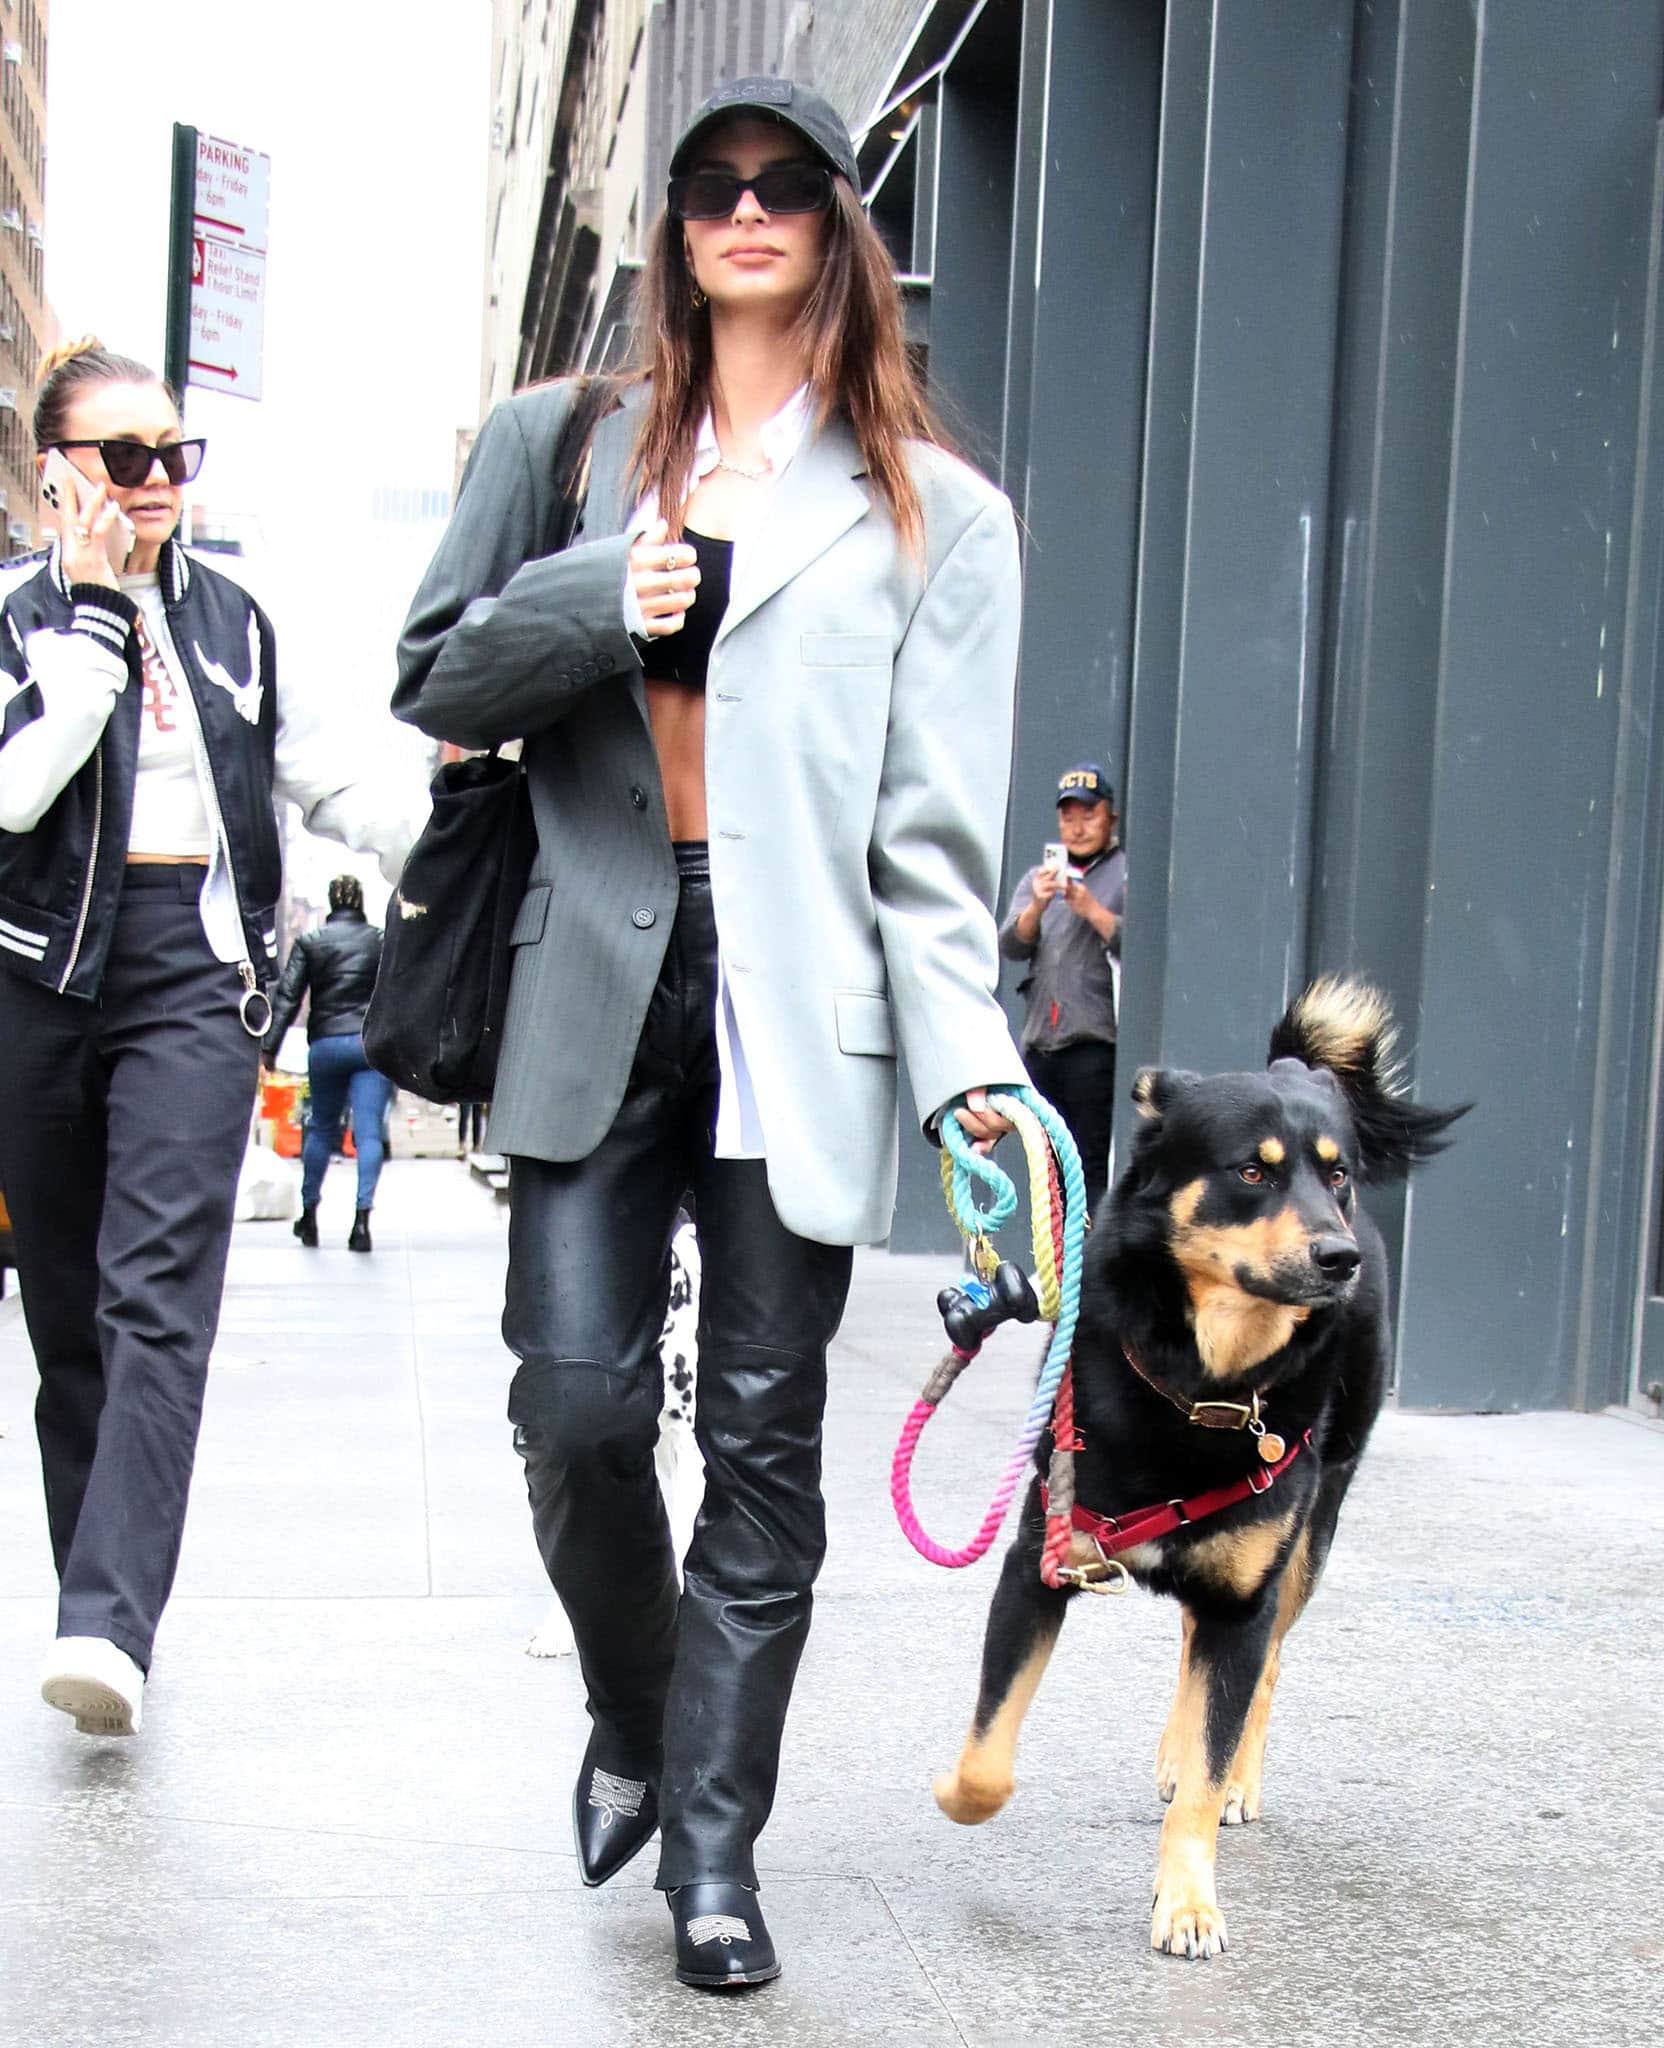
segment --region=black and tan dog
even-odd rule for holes
[[[1074,1359],[1077,1515],[1070,1561],[1084,1586],[1125,1571],[1183,1606],[1179,1684],[1156,1760],[1157,1787],[1170,1806],[1162,1832],[1151,1929],[1153,1947],[1201,1959],[1227,1946],[1213,1878],[1218,1827],[1258,1817],[1267,1726],[1283,1638],[1311,1596],[1329,1548],[1341,1504],[1385,1394],[1391,1354],[1382,1239],[1356,1203],[1355,1185],[1396,1180],[1443,1147],[1441,1135],[1462,1111],[1418,1108],[1395,1089],[1390,1010],[1379,992],[1357,980],[1322,979],[1296,1001],[1273,1031],[1266,1073],[1211,1076],[1145,1068],[1132,1089],[1140,1116],[1128,1165],[1090,1233]],[[1074,1592],[1042,1583],[1043,1489],[1036,1480],[992,1602],[973,1728],[957,1765],[934,1788],[943,1812],[966,1825],[991,1818],[1011,1796],[1016,1740]],[[1207,1498],[1237,1492],[1224,1508]]]

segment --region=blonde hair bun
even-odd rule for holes
[[[103,344],[97,335],[89,333],[74,341],[62,342],[49,351],[40,364],[37,382],[42,383],[63,365],[84,354],[103,352]]]

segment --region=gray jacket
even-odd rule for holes
[[[915,564],[867,487],[852,434],[836,419],[801,448],[777,483],[766,524],[738,555],[731,599],[711,656],[707,689],[706,788],[714,908],[780,1218],[799,1235],[830,1243],[876,1242],[889,1232],[896,1179],[896,1047],[906,1055],[921,1121],[973,1086],[1022,1081],[1023,1069],[997,1000],[996,886],[1010,756],[1020,595],[1014,520],[1005,497],[963,464],[922,445],[912,455],[926,523],[926,562]],[[546,385],[497,406],[481,431],[449,529],[417,595],[400,642],[395,712],[436,736],[474,747],[522,736],[540,847],[521,913],[491,1128],[500,1150],[559,1161],[586,1157],[615,1119],[676,910],[678,887],[637,653],[621,617],[628,554],[626,468],[643,394],[638,387],[597,429],[584,522],[567,552],[548,556],[554,459],[570,391]]]
[[[1025,1050],[1052,1051],[1083,1041],[1115,1042],[1118,1035],[1112,956],[1119,961],[1122,933],[1119,923],[1107,947],[1096,931],[1056,896],[1043,910],[1036,940],[1026,945],[1017,930],[1017,920],[1031,906],[1037,867],[1027,871],[1014,892],[999,934],[1001,952],[1010,959],[1031,963],[1018,989],[1026,1004],[1021,1040]],[[1118,841],[1086,870],[1086,886],[1096,900],[1119,918],[1125,913],[1126,857]]]

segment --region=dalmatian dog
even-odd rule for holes
[[[663,1376],[663,1399],[655,1457],[656,1474],[665,1500],[678,1567],[689,1545],[703,1494],[703,1462],[694,1435],[697,1382],[697,1330],[701,1261],[694,1224],[684,1216],[674,1234],[671,1253],[671,1278],[665,1319],[658,1344]],[[526,1645],[527,1654],[537,1657],[556,1657],[573,1653],[575,1645],[570,1623],[558,1599],[554,1600]]]

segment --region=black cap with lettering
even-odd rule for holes
[[[1064,772],[1059,781],[1057,799],[1059,805],[1068,801],[1075,801],[1090,805],[1113,800],[1113,788],[1102,768],[1097,763],[1088,762],[1078,764]]]
[[[713,129],[738,116],[777,120],[802,136],[830,168],[859,190],[860,180],[854,147],[847,127],[830,103],[814,91],[785,78],[753,75],[718,87],[698,110],[677,143],[669,164],[669,176],[679,176],[690,170],[698,145]]]

